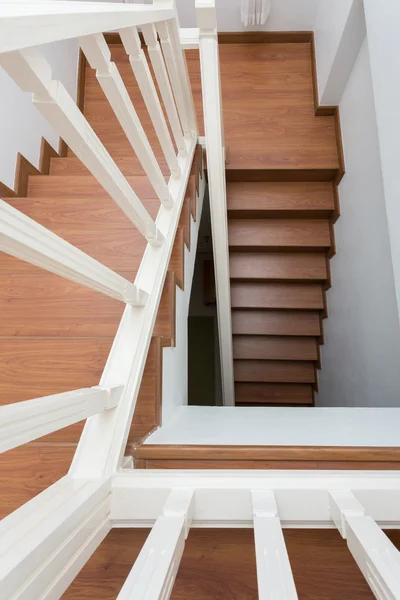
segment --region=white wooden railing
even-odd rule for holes
[[[154,0],[153,5],[144,5],[14,0],[0,3],[0,64],[23,90],[33,93],[34,104],[148,241],[135,282],[130,282],[0,200],[0,250],[124,302],[126,307],[99,386],[0,407],[0,451],[5,451],[87,418],[69,474],[0,522],[0,598],[24,600],[59,598],[112,527],[154,527],[118,596],[122,600],[169,600],[190,527],[254,527],[260,599],[296,599],[297,595],[281,527],[327,527],[336,524],[377,599],[400,600],[400,555],[377,524],[400,528],[400,475],[392,472],[279,472],[135,471],[123,456],[187,185],[198,134],[195,112],[182,46],[200,49],[205,128],[215,259],[224,397],[225,404],[233,404],[233,387],[223,130],[216,22],[213,0],[196,0],[199,29],[180,31],[173,0]],[[76,37],[161,203],[155,222],[61,83],[52,79],[51,70],[37,46]],[[106,30],[118,30],[143,97],[171,175],[167,184],[102,34]],[[137,32],[140,25],[159,91],[159,97]]]

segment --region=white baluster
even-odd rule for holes
[[[14,208],[0,199],[0,250],[49,271],[121,301],[141,306],[145,305],[148,296],[146,292],[93,258]]]
[[[15,403],[0,407],[0,452],[4,452],[85,419],[93,415],[115,407],[118,403],[124,386],[116,386],[107,389],[98,386],[90,388],[77,390]]]
[[[174,98],[160,45],[158,41],[156,27],[152,24],[142,26],[142,31],[159,88],[164,105],[179,153],[184,157],[186,154],[186,149],[183,137],[183,134]]]
[[[158,518],[149,535],[119,595],[117,600],[169,600],[183,552],[185,541],[190,527],[193,510],[193,490],[172,490],[163,509],[163,515]]]
[[[18,600],[52,600],[60,597],[111,529],[110,512],[111,478],[92,481],[76,480],[65,477],[0,521],[0,586],[2,598],[18,598]]]
[[[337,490],[329,492],[331,516],[343,538],[347,540],[348,547],[375,596],[379,600],[400,600],[400,553],[374,520],[370,517],[365,515],[365,509],[350,490]]]
[[[91,67],[96,70],[96,76],[111,106],[143,168],[161,202],[168,207],[171,203],[169,191],[162,172],[134,107],[115,63],[111,61],[111,53],[102,33],[80,38],[79,43]]]
[[[279,518],[275,499],[273,491],[251,490],[256,554],[257,573],[259,600],[298,600],[292,572]]]
[[[165,158],[172,174],[174,178],[179,178],[180,172],[175,151],[164,115],[144,52],[141,48],[141,42],[136,28],[120,29],[121,40],[128,55],[131,66],[148,111]]]
[[[51,67],[37,48],[0,55],[0,64],[14,80],[23,91],[34,92],[33,101],[38,109],[104,188],[132,222],[151,244],[160,245],[163,239],[154,222],[122,173],[64,87],[60,82],[51,79]]]

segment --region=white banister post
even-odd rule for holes
[[[164,205],[171,206],[170,197],[167,185],[162,172],[133,105],[118,69],[115,63],[111,61],[111,53],[102,33],[79,38],[79,43],[91,67],[96,70],[96,76],[116,116],[158,197]]]
[[[85,419],[93,415],[116,407],[121,395],[123,386],[114,386],[110,388],[96,387],[89,388],[72,391],[15,403],[0,407],[0,452],[4,452]]]
[[[400,553],[378,525],[371,517],[365,515],[365,509],[350,490],[337,490],[329,492],[329,500],[331,517],[343,538],[347,540],[348,547],[376,598],[380,600],[400,600]]]
[[[186,156],[186,149],[183,137],[183,134],[176,106],[163,56],[158,39],[156,29],[153,23],[148,25],[143,25],[141,29],[143,34],[160,92],[179,154],[182,156]]]
[[[99,182],[130,220],[151,244],[160,245],[163,239],[153,220],[108,152],[62,84],[52,79],[50,66],[38,49],[32,48],[27,50],[12,52],[5,54],[0,54],[0,64],[14,80],[23,91],[33,92],[33,103],[62,138]]]
[[[216,14],[214,0],[196,0],[196,8],[199,30],[200,59],[207,162],[214,258],[216,294],[222,378],[223,405],[234,405],[234,384],[230,284],[229,263],[228,229],[223,132],[221,95],[221,84],[219,74],[219,59]]]
[[[179,178],[180,174],[177,158],[170,134],[152,77],[145,55],[141,47],[141,42],[136,28],[120,29],[120,34],[123,45],[129,57],[130,64],[142,95],[160,144],[162,150],[172,175],[175,178]]]
[[[177,62],[177,58],[167,22],[162,22],[155,25],[160,39],[164,57],[175,99],[185,139],[190,140],[192,136],[190,125],[188,112],[185,100],[184,89],[184,84]]]
[[[0,199],[0,250],[25,261],[111,297],[132,304],[142,306],[146,303],[148,294],[137,286],[41,225]]]
[[[91,481],[81,480],[74,480],[66,476],[51,486],[5,518],[0,523],[0,586],[2,598],[18,598],[18,600],[29,600],[33,599],[50,600],[60,597],[111,529],[110,510],[111,488],[111,478]]]
[[[184,549],[185,539],[189,531],[193,512],[193,490],[185,490],[173,489],[170,494],[164,506],[163,513],[156,521],[145,543],[118,596],[118,600],[169,600]]]
[[[251,490],[256,555],[258,590],[259,600],[294,600],[298,598],[280,521],[273,491],[263,490]]]

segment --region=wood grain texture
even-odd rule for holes
[[[216,469],[239,470],[274,470],[278,469],[299,470],[378,470],[398,470],[400,467],[400,462],[379,462],[329,461],[285,461],[241,460],[236,458],[232,460],[220,460],[170,459],[162,460],[152,459],[148,460],[142,459],[135,459],[135,468],[142,469]]]
[[[270,336],[233,335],[233,355],[234,359],[271,360],[303,360],[308,361],[318,359],[316,339],[312,337]]]
[[[313,405],[313,390],[311,385],[307,384],[286,384],[280,383],[276,384],[270,383],[247,383],[241,382],[235,384],[235,401],[236,405],[240,404],[244,405],[251,404],[274,405],[276,404],[283,405]]]
[[[312,336],[320,336],[320,317],[318,311],[299,311],[277,310],[241,310],[237,309],[232,311],[232,324],[233,334],[269,335]]]
[[[316,249],[327,250],[331,245],[329,221],[325,219],[229,219],[228,224],[228,237],[230,250],[250,250],[287,249],[312,250]]]
[[[300,309],[322,309],[324,305],[321,285],[314,283],[261,283],[231,282],[231,304],[233,308]]]
[[[289,253],[267,252],[250,253],[242,252],[232,252],[230,255],[230,276],[231,280],[247,281],[274,281],[278,282],[285,281],[292,281],[296,282],[305,281],[327,281],[327,272],[326,257],[323,252],[317,253]]]
[[[250,360],[234,360],[234,376],[235,382],[250,382],[293,383],[315,383],[315,378],[314,363],[305,361]]]

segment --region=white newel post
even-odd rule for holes
[[[125,214],[151,244],[160,245],[163,239],[154,222],[122,173],[75,103],[62,84],[58,81],[52,80],[50,66],[38,49],[34,48],[12,53],[0,54],[0,64],[14,80],[23,91],[34,92],[33,101],[35,105],[52,126],[104,188]]]
[[[79,43],[91,67],[96,70],[96,76],[117,118],[142,166],[161,202],[169,207],[170,203],[169,191],[162,172],[129,95],[118,69],[115,63],[111,61],[111,52],[102,34],[94,35],[80,38]]]
[[[207,162],[214,258],[216,294],[218,317],[219,339],[221,361],[223,405],[234,405],[234,384],[231,309],[229,264],[228,232],[224,146],[221,92],[216,14],[214,0],[196,0],[196,10],[199,29],[200,59]]]

